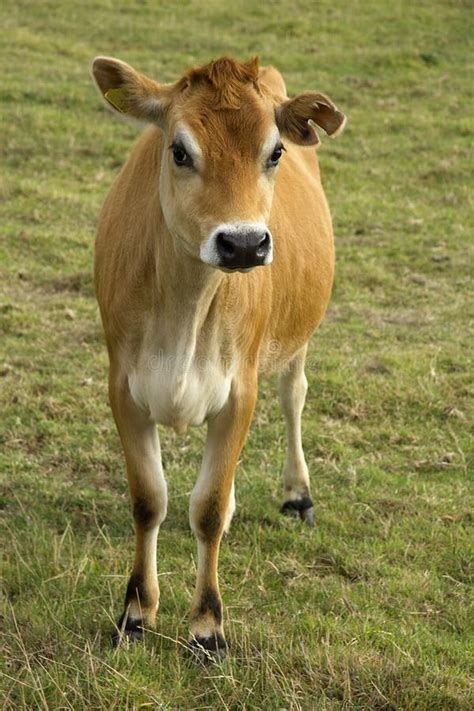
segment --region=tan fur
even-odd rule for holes
[[[289,433],[285,483],[289,501],[309,495],[309,482],[301,446],[300,417],[305,395],[304,360],[307,341],[322,319],[330,297],[334,266],[332,227],[314,151],[297,146],[312,119],[332,133],[343,117],[325,96],[307,93],[288,101],[284,81],[276,68],[259,68],[256,59],[244,65],[226,57],[188,72],[173,85],[160,86],[121,63],[103,58],[92,68],[101,93],[117,88],[127,114],[154,122],[143,133],[110,191],[102,211],[96,244],[95,282],[110,358],[110,399],[125,453],[137,533],[137,550],[132,578],[140,582],[136,592],[140,605],[126,593],[132,616],[152,625],[158,602],[158,589],[153,561],[156,532],[166,512],[166,495],[155,428],[150,419],[156,403],[156,419],[180,431],[202,420],[208,420],[208,437],[201,470],[190,504],[191,525],[198,541],[198,578],[191,611],[191,635],[199,639],[223,636],[217,577],[217,555],[228,509],[234,470],[252,418],[259,372],[283,371],[280,389]],[[227,274],[200,261],[199,248],[215,225],[238,221],[267,223],[273,236],[274,263],[247,273]],[[183,125],[202,150],[198,172],[176,171],[168,147]],[[277,171],[263,168],[261,150],[278,123],[286,149]],[[171,356],[167,372],[160,361],[154,372],[153,359]],[[199,369],[203,363],[213,367],[208,381]],[[147,516],[141,518],[138,502],[147,501]],[[209,403],[193,397],[195,391],[209,398]],[[182,357],[179,368],[172,359]]]

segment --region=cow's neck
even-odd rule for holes
[[[157,255],[156,268],[159,293],[159,318],[164,330],[165,349],[170,353],[179,357],[186,371],[186,362],[190,363],[194,356],[197,340],[207,320],[211,317],[212,305],[217,293],[225,278],[223,273],[204,264],[198,260],[189,256],[179,244],[175,246],[170,235],[168,239],[161,243],[161,248]]]

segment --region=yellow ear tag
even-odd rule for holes
[[[124,90],[120,88],[110,88],[104,95],[107,101],[117,110],[122,113],[126,113],[126,101],[125,97]]]

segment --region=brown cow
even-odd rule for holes
[[[201,469],[190,499],[190,523],[197,540],[197,580],[190,613],[190,643],[199,653],[223,657],[225,646],[217,569],[219,547],[223,531],[227,530],[234,510],[233,475],[253,415],[259,372],[278,371],[281,402],[288,429],[288,448],[283,472],[284,494],[282,510],[311,523],[313,507],[301,439],[301,415],[308,385],[303,370],[308,340],[322,319],[331,294],[334,260],[331,219],[321,184],[316,154],[310,147],[319,143],[316,125],[332,136],[340,132],[346,119],[322,93],[306,92],[288,100],[282,76],[273,68],[260,69],[256,59],[243,64],[226,57],[189,71],[177,83],[160,85],[115,58],[97,57],[92,64],[92,75],[104,100],[114,112],[149,123],[111,189],[101,215],[96,245],[95,284],[110,358],[109,397],[125,455],[136,534],[136,555],[116,638],[140,639],[143,627],[154,624],[159,598],[156,563],[157,534],[166,514],[167,492],[161,461],[156,422],[184,432],[187,426],[207,423],[207,437]]]

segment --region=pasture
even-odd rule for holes
[[[472,560],[473,556],[472,350],[473,166],[472,5],[461,0],[372,0],[337,3],[301,1],[172,2],[46,1],[4,0],[1,10],[1,155],[0,200],[1,260],[1,432],[3,600],[1,691],[4,709],[472,709],[474,704]],[[158,560],[161,600],[156,630],[147,631],[145,644],[113,651],[109,644],[112,624],[120,612],[133,554],[133,530],[122,454],[107,399],[107,359],[91,277],[95,226],[102,201],[139,131],[113,119],[100,103],[87,71],[96,53],[117,56],[158,80],[173,81],[188,67],[225,53],[244,59],[255,54],[282,70],[290,93],[312,88],[327,93],[348,116],[347,130],[336,142],[323,137],[318,156],[336,234],[337,270],[331,307],[309,353],[307,372],[310,388],[303,420],[303,435],[315,504],[315,527],[310,530],[279,514],[285,431],[273,380],[261,383],[258,407],[236,476],[237,511],[221,550],[220,575],[230,656],[222,665],[197,666],[185,653],[186,617],[195,575],[196,545],[188,524],[188,497],[198,470],[204,430],[191,430],[182,437],[161,429],[163,460],[169,488],[169,512],[159,536]]]

